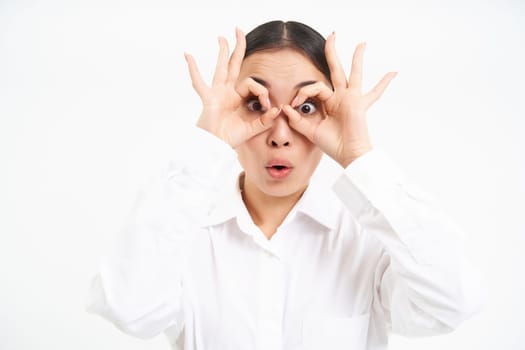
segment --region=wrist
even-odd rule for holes
[[[216,130],[216,129],[211,126],[210,123],[207,123],[205,118],[202,117],[197,121],[196,126],[199,128],[211,134],[222,141],[226,143],[228,143]]]
[[[372,146],[370,145],[366,145],[368,146],[363,146],[355,149],[347,155],[336,161],[344,168],[345,170],[352,162],[360,157],[366,153],[372,150]]]

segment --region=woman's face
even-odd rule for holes
[[[264,132],[253,137],[236,148],[239,160],[245,171],[245,190],[256,191],[263,195],[278,197],[292,196],[301,194],[307,186],[310,178],[322,157],[322,151],[305,137],[289,126],[287,115],[283,112],[275,119],[272,127]],[[238,81],[241,82],[250,77],[262,84],[267,88],[272,106],[280,106],[286,104],[291,104],[300,87],[320,81],[329,84],[324,76],[307,57],[291,49],[281,49],[257,52],[247,57],[243,62]],[[315,99],[311,99],[296,108],[306,118],[322,119],[321,105]],[[245,100],[243,117],[247,120],[256,118],[262,114],[260,103],[256,97],[249,97]]]

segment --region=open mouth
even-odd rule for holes
[[[271,167],[277,170],[282,170],[288,168],[287,166],[281,165],[275,165]]]
[[[283,179],[287,177],[291,172],[293,168],[288,162],[284,161],[273,161],[266,166],[267,171],[270,176],[275,179]]]

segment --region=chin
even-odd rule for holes
[[[260,188],[264,193],[270,196],[277,197],[286,197],[294,195],[298,193],[302,193],[306,189],[307,185],[292,184],[286,181],[281,181],[283,182],[277,183],[265,184],[264,188]]]

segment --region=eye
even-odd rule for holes
[[[266,111],[264,107],[259,101],[257,98],[251,98],[247,100],[246,105],[247,109],[253,112],[264,112]]]
[[[308,115],[315,113],[317,110],[315,103],[312,101],[307,100],[307,101],[296,107],[296,108],[300,113]]]

